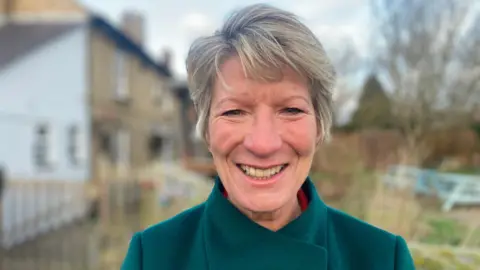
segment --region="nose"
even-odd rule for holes
[[[250,129],[244,139],[244,145],[249,151],[258,156],[266,156],[270,155],[274,153],[282,147],[282,141],[278,129],[277,125],[275,123],[275,117],[273,113],[266,111],[262,111],[264,112],[256,113],[252,125],[248,128]]]

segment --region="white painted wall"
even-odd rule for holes
[[[89,138],[90,126],[88,114],[87,91],[88,84],[87,71],[87,28],[81,27],[56,39],[19,59],[5,69],[0,70],[0,162],[7,170],[7,177],[12,180],[16,179],[49,180],[69,180],[80,181],[88,179],[89,173],[88,151],[87,147]],[[36,124],[47,123],[54,135],[53,140],[53,165],[49,170],[40,169],[35,165],[33,157],[33,146]],[[68,126],[73,124],[77,125],[82,135],[82,142],[79,147],[83,150],[83,159],[79,165],[72,165],[68,159],[67,150]]]

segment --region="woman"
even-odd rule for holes
[[[334,70],[321,45],[312,32],[290,13],[267,5],[258,4],[241,9],[230,17],[219,31],[210,36],[198,39],[191,47],[187,60],[188,80],[192,98],[199,116],[197,130],[203,137],[212,155],[218,174],[214,188],[206,202],[134,235],[122,267],[125,270],[148,270],[213,269],[217,270],[350,269],[386,270],[391,269],[414,269],[411,256],[403,239],[326,206],[319,197],[308,175],[317,145],[328,138],[332,120],[332,93],[335,77]]]

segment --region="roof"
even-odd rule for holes
[[[28,53],[34,49],[64,34],[81,25],[81,23],[73,22],[66,23],[62,22],[63,23],[9,23],[2,27],[0,27],[0,70],[18,58]]]
[[[133,55],[137,56],[143,63],[152,67],[159,73],[164,75],[170,77],[172,76],[171,71],[164,65],[157,62],[145,52],[145,50],[126,35],[121,31],[117,29],[110,24],[100,16],[92,15],[90,22],[91,26],[107,35],[111,39],[115,42],[117,46]]]
[[[43,45],[54,39],[79,27],[87,25],[83,21],[77,22],[37,22],[26,22],[18,23],[12,22],[0,27],[0,70],[18,58]],[[91,15],[88,22],[90,27],[103,33],[115,43],[118,47],[131,54],[137,57],[145,64],[156,70],[158,73],[168,77],[172,76],[171,72],[165,65],[158,63],[150,56],[145,52],[143,48],[127,36],[121,31],[117,29],[99,16]]]

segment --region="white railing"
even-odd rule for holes
[[[388,186],[398,188],[410,187],[416,194],[431,195],[435,196],[443,201],[442,210],[446,212],[451,210],[456,205],[480,205],[480,176],[449,173],[444,173],[433,170],[422,169],[414,167],[404,166],[392,166],[383,177],[383,182]]]
[[[4,248],[8,249],[16,245],[23,243],[49,231],[53,230],[71,222],[78,218],[84,217],[87,211],[87,203],[85,191],[85,184],[81,182],[57,181],[12,181],[7,184],[1,204],[2,208],[0,214],[0,248]]]
[[[450,193],[443,194],[442,199],[445,201],[442,207],[443,211],[449,211],[455,205],[480,205],[480,177],[470,176],[471,175],[448,174],[439,174],[439,180],[451,185]]]
[[[59,181],[35,181],[9,181],[5,189],[0,210],[0,248],[8,249],[73,222],[86,216],[89,206],[93,198],[88,189],[87,182]],[[135,174],[126,168],[120,168],[112,169],[103,163],[101,174],[100,189],[105,190],[100,194],[94,196],[104,202],[101,207],[101,219],[107,220],[112,211],[117,207],[121,207],[138,201],[140,196],[138,186],[143,179],[154,183],[156,192],[156,204],[159,206],[170,201],[186,201],[185,207],[202,202],[210,192],[213,185],[213,181],[199,174],[188,171],[176,162],[161,162]],[[140,182],[132,181],[139,178]]]

